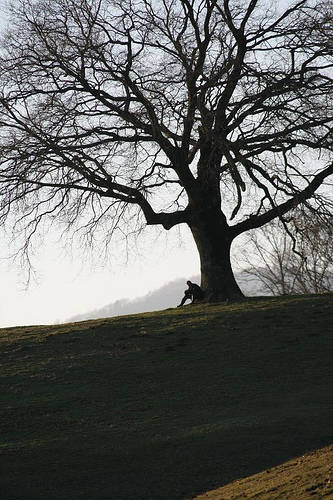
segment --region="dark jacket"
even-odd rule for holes
[[[200,286],[194,283],[191,283],[188,288],[189,295],[191,295],[192,301],[194,301],[202,299],[204,295],[203,291]]]

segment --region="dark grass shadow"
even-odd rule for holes
[[[80,325],[61,327],[60,333],[32,341],[24,338],[8,344],[4,351],[1,389],[4,399],[1,421],[2,430],[0,496],[4,500],[182,500],[281,463],[289,459],[333,442],[332,361],[332,296],[313,301],[296,299],[279,302],[258,300],[242,309],[228,310],[222,306],[194,307],[192,312],[170,312],[86,325],[80,334]]]
[[[238,478],[247,476],[281,463],[288,459],[332,442],[333,436],[329,434],[328,430],[332,415],[309,415],[290,421],[284,420],[250,426],[234,425],[226,431],[220,430],[203,435],[192,435],[186,438],[171,439],[154,443],[144,443],[132,449],[125,443],[123,448],[105,433],[86,437],[84,445],[80,446],[77,440],[61,442],[61,432],[58,446],[49,446],[48,452],[38,455],[38,445],[33,453],[21,453],[20,467],[17,468],[17,458],[7,457],[6,466],[9,476],[3,484],[1,498],[5,500],[78,499],[119,500],[172,500],[190,498],[195,495],[227,483]]]

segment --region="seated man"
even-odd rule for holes
[[[188,299],[192,300],[192,304],[203,299],[204,295],[204,293],[200,286],[190,281],[187,281],[188,289],[184,291],[184,296],[181,302],[177,307],[183,306],[187,299]]]

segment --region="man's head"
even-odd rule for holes
[[[188,287],[189,286],[193,283],[192,282],[188,280],[187,283]]]

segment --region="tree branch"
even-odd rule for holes
[[[260,215],[250,217],[249,219],[230,227],[231,234],[235,237],[251,229],[258,228],[271,221],[277,217],[281,217],[294,208],[303,203],[310,198],[311,198],[316,191],[323,183],[326,178],[333,174],[333,163],[315,175],[313,179],[306,188],[300,191],[287,201],[278,205],[264,213]]]

